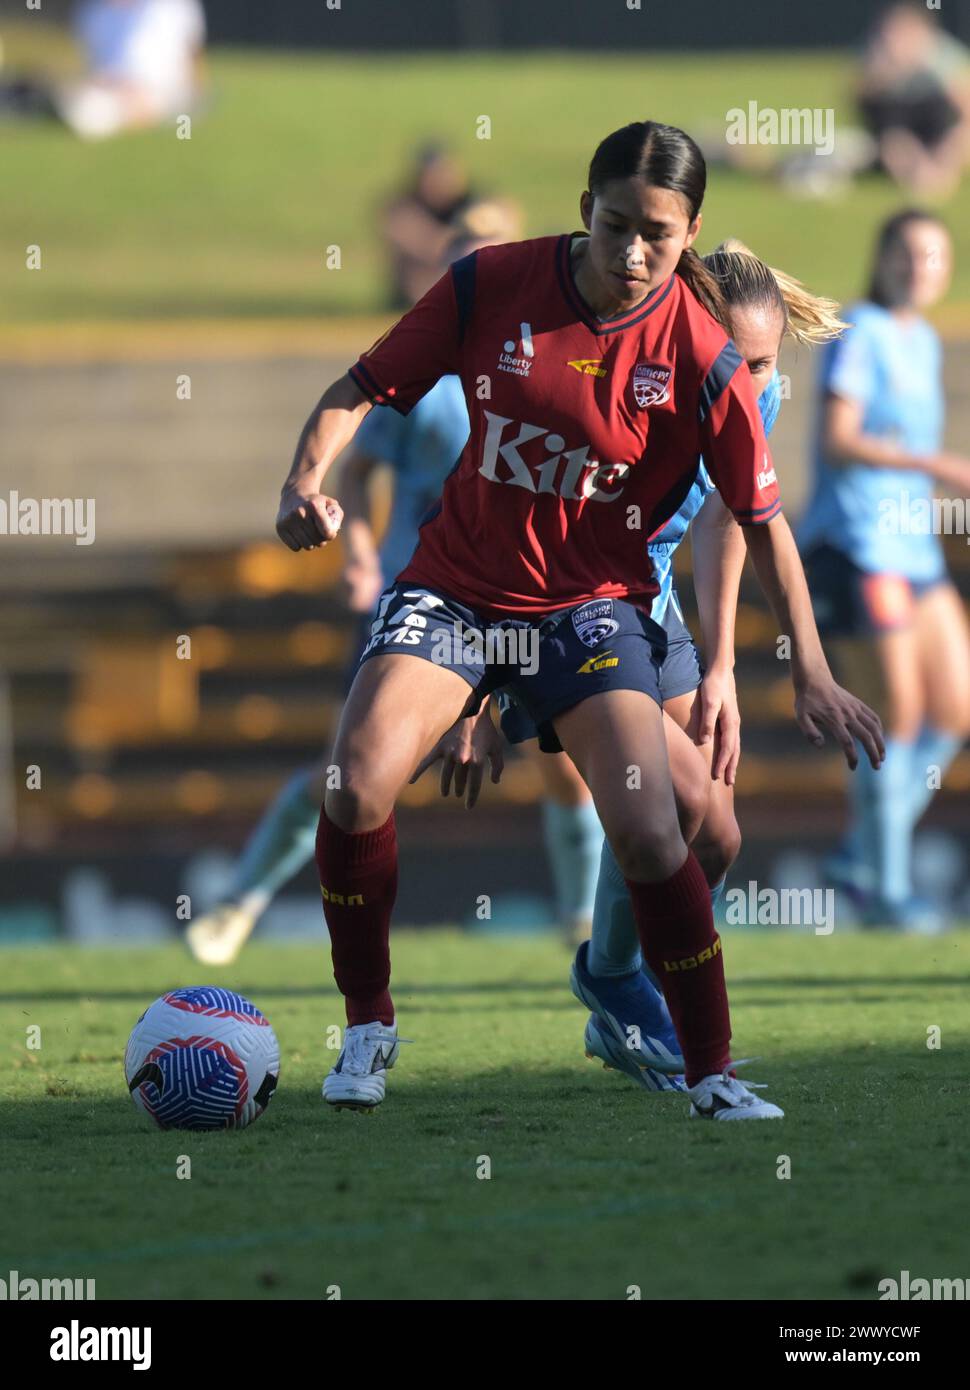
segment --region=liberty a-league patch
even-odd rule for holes
[[[644,408],[665,403],[670,399],[669,385],[672,369],[665,366],[643,362],[636,365],[632,378],[633,391],[637,407]]]
[[[614,635],[619,629],[620,624],[613,618],[613,599],[607,599],[589,602],[572,613],[572,622],[577,636],[588,648],[593,648]]]

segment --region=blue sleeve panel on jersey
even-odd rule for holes
[[[646,526],[648,542],[654,541],[662,530],[680,510],[698,479],[698,473],[702,465],[699,458],[694,472],[686,474],[677,480],[665,496],[660,500],[648,519]]]
[[[729,340],[724,346],[709,371],[701,387],[699,406],[699,419],[701,423],[705,421],[719,398],[727,387],[741,363],[742,359],[733,341]]]
[[[463,342],[467,326],[470,321],[474,306],[478,251],[469,254],[455,262],[451,268],[456,300],[458,324],[458,344]]]

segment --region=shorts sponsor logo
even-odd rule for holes
[[[600,378],[607,377],[608,370],[603,364],[601,359],[578,359],[568,361],[567,364],[581,374]]]
[[[614,608],[612,599],[590,602],[574,611],[571,616],[575,632],[584,645],[591,648],[596,647],[619,631],[619,624],[613,617]]]
[[[694,969],[716,957],[720,953],[721,947],[720,937],[716,935],[713,944],[698,953],[678,960],[664,960],[664,966],[665,972],[670,973]]]
[[[635,367],[632,377],[633,394],[638,407],[645,408],[667,402],[670,398],[669,385],[673,369],[659,364],[640,363]]]
[[[618,666],[620,658],[612,656],[609,651],[599,656],[592,656],[578,668],[577,674],[587,674]]]

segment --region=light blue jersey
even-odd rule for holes
[[[716,487],[701,459],[696,480],[680,508],[648,545],[648,551],[660,589],[651,606],[651,618],[662,626],[669,603],[678,617],[684,620],[673,584],[672,556],[686,534],[690,524]],[[759,397],[758,403],[766,436],[771,432],[779,411],[781,396],[780,376],[776,370]]]
[[[355,439],[360,449],[388,463],[394,470],[394,492],[387,530],[381,545],[380,558],[385,583],[389,583],[406,567],[417,544],[419,522],[440,494],[446,476],[459,459],[469,433],[469,419],[460,380],[455,374],[442,377],[405,417],[390,407],[373,407],[361,426]]]
[[[926,472],[872,467],[860,463],[837,467],[828,463],[821,447],[822,417],[829,392],[858,403],[863,409],[862,429],[866,434],[889,441],[914,454],[933,454],[941,448],[944,420],[941,349],[936,332],[922,319],[901,320],[889,311],[866,301],[850,307],[846,316],[853,325],[843,338],[829,343],[822,358],[819,383],[819,413],[816,432],[814,490],[797,534],[803,552],[821,545],[833,546],[866,573],[893,573],[921,583],[941,578],[946,570],[939,537],[912,533],[906,518],[927,511],[934,484]]]

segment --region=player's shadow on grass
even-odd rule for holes
[[[392,980],[393,993],[402,1001],[425,997],[433,999],[456,996],[462,999],[469,995],[500,996],[511,1007],[533,1008],[527,996],[544,995],[542,1008],[559,1007],[559,996],[571,1007],[579,1007],[568,989],[568,961],[560,975],[532,981],[423,981],[415,984],[404,976]],[[882,975],[877,974],[805,978],[797,975],[749,977],[728,972],[728,986],[734,992],[774,990],[793,991],[835,990],[843,996],[865,987],[888,987],[895,992],[901,987],[936,989],[970,985],[970,974]],[[194,980],[225,987],[254,999],[317,999],[329,1001],[339,996],[334,985],[322,979],[319,985],[282,985],[256,980],[241,982],[217,978],[200,971],[157,986],[158,992],[185,987]],[[127,989],[82,990],[17,990],[0,993],[0,1005],[94,1003],[131,1003],[143,1009],[147,1000],[144,986]],[[760,998],[759,1006],[775,1001]],[[461,1008],[475,1007],[463,1002]],[[875,997],[866,1002],[879,1002]]]
[[[415,985],[405,978],[396,978],[391,982],[395,994],[402,997],[480,994],[491,995],[565,993],[569,999],[568,963],[561,977],[534,981],[451,982],[423,982]],[[0,993],[0,1004],[95,1002],[102,1003],[134,1003],[144,1008],[146,1000],[146,990],[142,987],[125,990],[29,990]],[[240,983],[235,980],[220,980],[200,971],[197,976],[206,984],[213,984],[232,990],[249,998],[312,998],[327,999],[338,997],[335,985],[322,981],[318,986],[296,986],[268,984],[259,980]],[[185,988],[190,981],[183,978],[157,986],[159,994],[171,989]]]

